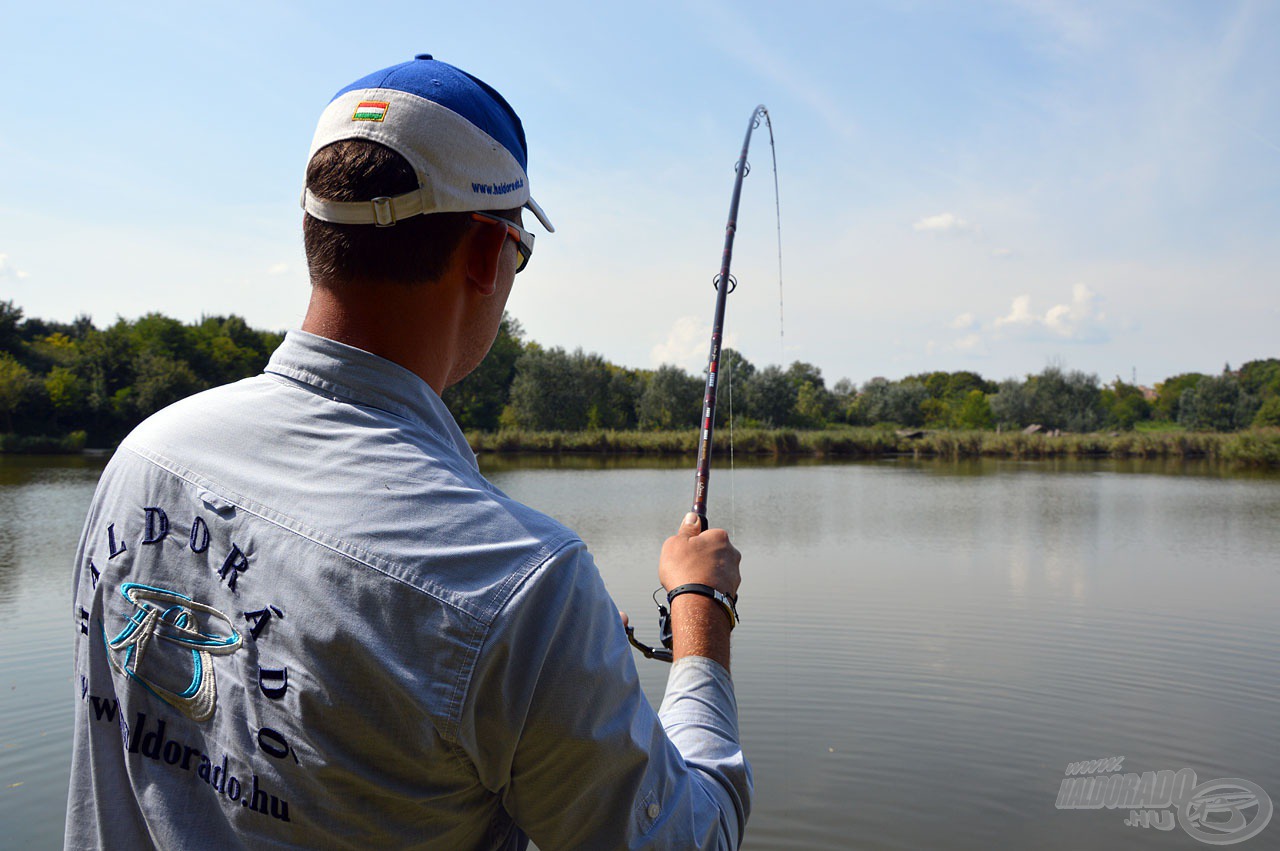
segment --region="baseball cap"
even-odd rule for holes
[[[304,188],[301,205],[311,216],[330,223],[391,225],[402,219],[423,213],[483,211],[521,207],[529,209],[549,233],[555,228],[530,194],[527,172],[527,146],[520,118],[498,91],[468,73],[423,53],[411,60],[368,75],[337,92],[322,114],[310,147],[308,161],[323,147],[344,139],[368,139],[395,150],[412,165],[419,183],[418,189],[396,196],[349,202],[323,200]]]

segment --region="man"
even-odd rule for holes
[[[644,699],[619,617],[581,540],[573,532],[499,492],[478,473],[475,458],[438,395],[477,366],[494,339],[515,275],[529,260],[534,238],[522,227],[523,208],[552,228],[529,194],[523,125],[499,93],[463,71],[425,55],[359,80],[339,93],[323,113],[312,146],[304,195],[304,236],[314,291],[301,332],[290,332],[262,376],[199,394],[153,416],[124,441],[105,471],[87,519],[75,570],[77,725],[66,831],[68,848],[522,848],[683,847],[737,847],[750,809],[751,777],[738,743],[736,707],[727,664],[740,557],[722,530],[700,532],[693,514],[663,546],[658,577],[667,589],[687,588],[671,600],[675,660],[660,714]]]

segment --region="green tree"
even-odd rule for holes
[[[856,421],[866,424],[887,423],[915,427],[921,426],[924,422],[923,404],[930,396],[924,384],[914,379],[905,379],[900,382],[893,382],[877,377],[864,384],[856,406]]]
[[[793,414],[798,396],[798,388],[778,365],[770,365],[759,370],[747,381],[743,383],[743,406],[747,417],[767,426],[780,427],[788,423]]]
[[[755,366],[736,350],[731,348],[722,348],[718,376],[718,394],[717,423],[727,422],[731,411],[736,423],[749,418],[746,407],[747,387],[757,371]]]
[[[98,445],[122,436],[135,421],[136,414],[131,404],[120,404],[129,396],[136,378],[135,355],[128,325],[123,318],[107,329],[91,331],[78,346],[78,359],[72,368],[86,381],[88,392],[86,418],[91,423],[92,440]]]
[[[137,378],[131,400],[133,407],[139,416],[145,417],[203,388],[197,376],[187,363],[163,354],[148,352],[140,356],[138,363]]]
[[[32,365],[36,365],[42,372],[56,366],[69,366],[75,363],[78,356],[78,342],[59,330],[46,335],[40,336],[28,343],[28,352]]]
[[[756,367],[752,364],[739,352],[735,349],[726,347],[722,349],[719,368],[719,373],[725,381],[748,382],[756,372]]]
[[[55,413],[54,427],[57,426],[57,417],[62,414],[79,412],[85,408],[88,395],[86,383],[74,372],[69,368],[58,366],[52,369],[44,380],[44,386]]]
[[[937,371],[909,377],[904,381],[916,381],[924,385],[931,398],[944,401],[955,407],[962,403],[969,392],[976,389],[986,393],[996,393],[995,384],[984,379],[979,374],[969,371],[950,372]]]
[[[921,402],[920,409],[924,425],[929,428],[943,429],[949,427],[954,419],[951,405],[944,399],[930,396]]]
[[[1179,423],[1190,430],[1232,431],[1247,426],[1254,417],[1258,407],[1250,396],[1243,392],[1238,378],[1228,372],[1218,376],[1204,376],[1194,386],[1184,392],[1179,404]]]
[[[835,407],[835,415],[841,422],[853,422],[854,407],[857,399],[857,389],[855,383],[847,378],[840,378],[832,389],[833,402]]]
[[[825,389],[809,381],[804,381],[797,390],[796,401],[791,423],[799,428],[819,428],[828,424],[835,414],[835,403],[833,395]]]
[[[648,377],[639,400],[639,424],[644,429],[667,429],[699,426],[701,417],[701,401],[704,391],[704,382],[690,375],[674,365],[662,365]]]
[[[232,315],[228,317],[204,316],[198,324],[184,328],[185,339],[178,342],[172,328],[154,327],[150,333],[162,341],[166,353],[171,357],[185,360],[205,386],[214,386],[239,380],[260,373],[280,340],[279,335],[266,335],[249,327],[242,317]]]
[[[1187,373],[1173,376],[1156,385],[1157,398],[1153,406],[1153,419],[1180,421],[1180,404],[1182,396],[1185,391],[1194,387],[1205,375],[1198,373]]]
[[[1033,398],[1028,383],[1014,379],[1008,379],[998,384],[997,391],[989,401],[994,420],[1000,426],[1006,428],[1020,428],[1033,424],[1034,420]]]
[[[623,368],[608,364],[608,380],[604,398],[596,408],[598,427],[619,430],[636,428],[639,423],[638,412],[639,400],[645,388],[645,381],[637,371]]]
[[[608,423],[615,419],[615,413],[611,408],[611,399],[609,391],[611,382],[610,365],[598,353],[585,353],[579,347],[571,357],[571,363],[586,401],[586,428],[597,429],[608,427]]]
[[[1100,396],[1101,403],[1106,412],[1106,423],[1112,427],[1127,430],[1132,430],[1137,422],[1150,419],[1152,408],[1140,387],[1126,383],[1118,378],[1113,384],[1102,389]]]
[[[1280,395],[1271,397],[1261,404],[1251,424],[1255,427],[1280,427]]]
[[[1280,359],[1268,358],[1270,359],[1249,361],[1242,366],[1239,372],[1239,378],[1243,392],[1262,400],[1266,400],[1280,395]]]
[[[8,353],[15,356],[20,356],[23,351],[23,341],[18,329],[23,320],[24,312],[10,300],[7,301],[0,301],[0,353]]]
[[[826,425],[836,414],[836,404],[833,394],[826,389],[821,370],[815,365],[795,360],[785,373],[795,389],[795,401],[791,413],[785,424],[801,428],[817,428]]]
[[[797,388],[806,383],[812,384],[817,388],[825,390],[825,383],[820,368],[812,364],[795,360],[786,370],[786,376]]]
[[[195,335],[179,321],[156,312],[152,312],[141,317],[128,326],[131,343],[134,350],[141,354],[160,355],[172,360],[183,361],[189,364],[196,359]]]
[[[1104,416],[1097,376],[1077,371],[1066,372],[1055,366],[1049,366],[1028,381],[1030,391],[1033,421],[1050,428],[1081,432],[1094,431],[1101,423]]]
[[[586,428],[589,422],[590,397],[581,372],[574,358],[561,348],[544,349],[531,344],[517,360],[515,376],[511,385],[508,409],[503,414],[503,423],[534,430],[580,430]]]
[[[8,352],[0,352],[0,411],[4,411],[6,431],[13,432],[13,415],[21,404],[31,381],[30,371]],[[0,303],[1,309],[4,303]]]
[[[994,419],[992,408],[985,393],[979,389],[973,389],[966,394],[962,403],[955,414],[954,422],[957,427],[964,429],[989,429],[993,427]]]

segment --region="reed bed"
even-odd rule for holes
[[[1256,429],[1239,433],[1139,432],[1048,435],[978,431],[935,431],[901,434],[881,428],[850,428],[834,430],[737,429],[733,435],[733,452],[745,456],[789,456],[842,458],[902,456],[954,459],[986,457],[1021,459],[1080,458],[1205,458],[1250,467],[1280,467],[1280,428]],[[505,429],[495,433],[471,432],[466,436],[477,453],[592,453],[663,456],[696,454],[699,434],[697,430],[542,432]],[[722,456],[729,452],[728,430],[720,429],[715,454]]]

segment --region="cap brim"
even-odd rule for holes
[[[540,206],[530,197],[524,206],[532,212],[547,232],[554,233],[555,229]]]

